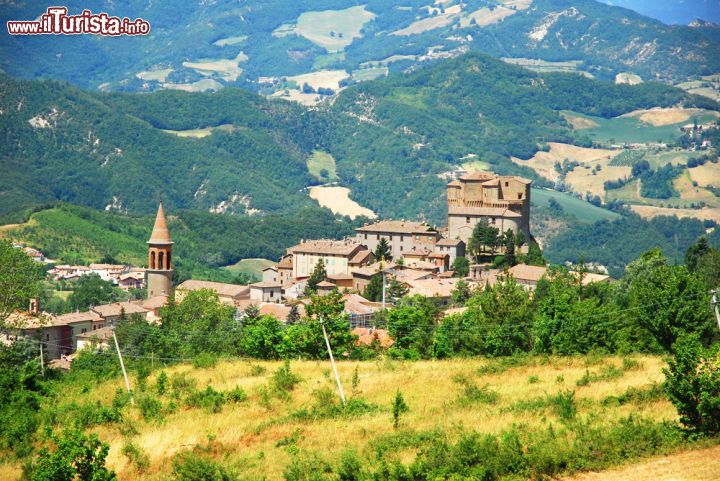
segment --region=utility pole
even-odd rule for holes
[[[720,330],[720,311],[718,307],[717,293],[717,289],[713,289],[712,291],[711,289],[712,297],[712,305],[714,310],[714,314],[718,325],[718,329]]]
[[[126,370],[124,364],[118,341],[114,329],[112,334],[114,342],[116,348],[120,363],[125,382],[127,390],[130,395],[131,404],[134,405],[134,398],[132,394]]]
[[[40,359],[41,371],[43,378],[44,376],[44,365],[43,348],[42,341],[40,344]]]
[[[384,271],[381,271],[382,279],[382,311],[384,312],[386,308],[386,275]]]
[[[344,393],[340,379],[334,359],[329,341],[326,330],[324,324],[324,320],[321,319],[320,321],[324,337],[329,355],[338,387],[339,392],[343,405],[345,405],[346,401]]]

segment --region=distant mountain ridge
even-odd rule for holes
[[[339,0],[250,0],[241,3],[231,0],[184,2],[173,0],[154,2],[135,0],[119,3],[72,0],[66,3],[71,13],[86,8],[150,21],[153,33],[145,38],[101,38],[93,36],[9,36],[4,29],[0,34],[0,68],[15,77],[64,79],[86,88],[138,91],[162,88],[213,89],[234,85],[263,90],[257,79],[289,76],[321,70],[345,70],[350,79],[363,79],[382,74],[382,69],[403,70],[428,58],[451,56],[467,51],[483,51],[495,56],[578,62],[577,68],[604,79],[613,79],[616,73],[629,71],[645,78],[680,81],[692,76],[720,73],[720,41],[696,28],[667,25],[634,12],[590,0],[451,0],[433,8],[424,0],[404,0],[402,4],[380,0],[355,1]],[[28,2],[13,2],[0,5],[2,19],[35,19],[46,7]]]
[[[639,13],[659,20],[667,24],[675,24],[686,25],[698,19],[716,23],[720,23],[720,3],[716,0],[665,0],[661,1],[655,0],[600,0],[610,5],[619,6],[633,10]]]
[[[431,64],[412,72],[355,85],[340,93],[332,104],[309,108],[231,88],[215,93],[157,92],[150,94],[107,94],[84,91],[60,81],[19,81],[0,75],[0,133],[4,143],[0,156],[0,215],[55,200],[101,209],[150,214],[161,197],[170,209],[194,209],[240,215],[290,213],[314,204],[303,190],[319,181],[309,173],[306,162],[314,150],[326,151],[336,159],[339,182],[351,188],[353,198],[383,217],[423,218],[440,224],[445,216],[445,172],[456,167],[467,154],[474,154],[499,173],[516,173],[535,178],[535,172],[510,162],[510,156],[529,158],[546,142],[590,142],[574,131],[558,111],[567,110],[610,118],[640,108],[681,105],[718,109],[716,102],[661,84],[617,85],[572,74],[540,74],[479,54],[472,54]],[[172,132],[205,129],[195,138],[182,138]]]

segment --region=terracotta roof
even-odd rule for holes
[[[356,275],[361,276],[369,277],[374,275],[380,272],[380,267],[382,264],[382,270],[393,269],[398,265],[391,262],[376,262],[370,265],[362,267],[354,268],[350,271],[354,278]]]
[[[277,265],[273,265],[262,269],[263,272],[269,270],[277,271]]]
[[[151,236],[148,242],[150,244],[172,244],[172,242],[168,228],[162,202],[160,202]]]
[[[453,308],[450,308],[445,310],[442,317],[446,317],[452,315],[463,314],[467,309],[467,307],[457,307]]]
[[[251,284],[250,283],[250,288],[258,288],[263,289],[268,288],[278,288],[278,289],[282,287],[280,283],[276,282],[264,281],[260,281],[262,282],[258,282]]]
[[[305,253],[331,255],[339,255],[348,256],[354,254],[357,249],[366,249],[357,242],[346,240],[338,240],[320,239],[318,240],[308,240],[290,248],[288,252],[295,253]]]
[[[433,258],[441,258],[443,259],[450,256],[446,253],[430,253],[428,256],[428,257]]]
[[[90,339],[95,338],[99,340],[104,341],[110,339],[114,330],[114,328],[110,326],[107,326],[102,328],[94,330],[79,334],[75,337],[86,339]]]
[[[194,291],[202,289],[209,289],[216,292],[219,296],[230,297],[238,297],[248,293],[249,291],[249,287],[240,285],[198,280],[191,280],[193,279],[185,281],[178,286],[178,289],[183,289],[189,291]]]
[[[432,273],[426,271],[409,268],[399,269],[395,270],[394,277],[398,280],[406,283],[410,283],[420,279],[431,277]]]
[[[344,312],[351,314],[362,315],[377,312],[380,308],[376,303],[372,302],[357,294],[347,294],[342,297],[344,304]]]
[[[539,281],[547,272],[547,268],[543,266],[533,266],[522,264],[517,264],[509,269],[508,271],[515,279],[520,280],[535,282]]]
[[[335,284],[327,281],[322,281],[317,284],[317,287],[336,288]]]
[[[166,305],[170,297],[161,295],[157,295],[149,298],[138,303],[140,306],[148,310],[152,310],[157,309]]]
[[[124,270],[127,266],[123,265],[111,264],[91,263],[89,266],[90,269],[97,270]]]
[[[429,279],[421,279],[413,282],[409,290],[409,295],[421,295],[427,297],[438,297],[447,298],[451,297],[451,294],[460,279],[454,278],[446,279],[433,278]]]
[[[291,310],[291,306],[283,304],[262,302],[258,306],[260,316],[267,315],[277,318],[282,321],[287,321]],[[305,317],[305,306],[302,304],[297,304],[299,317]]]
[[[347,280],[352,280],[353,276],[349,274],[341,273],[335,273],[337,274],[333,274],[327,275],[327,279],[334,281]]]
[[[370,346],[377,342],[382,348],[389,348],[394,344],[394,340],[390,336],[387,330],[383,329],[365,328],[359,328],[359,327],[352,330],[352,334],[358,336],[357,345],[365,345]]]
[[[91,311],[87,311],[83,312],[77,312],[65,314],[56,317],[53,324],[57,326],[62,325],[66,325],[81,322],[90,322],[102,320],[101,316],[95,312]]]
[[[461,182],[457,180],[454,180],[447,184],[448,187],[461,187],[462,185],[462,183]]]
[[[135,304],[128,302],[117,302],[119,303],[114,303],[96,306],[91,309],[94,312],[98,314],[102,317],[115,316],[119,316],[124,311],[125,315],[129,316],[133,314],[139,314],[146,313],[147,310]]]
[[[371,257],[372,253],[368,250],[362,250],[358,252],[350,259],[348,261],[349,264],[360,264],[365,262]]]
[[[448,239],[444,238],[440,240],[434,245],[447,246],[456,246],[463,242],[462,240],[458,239]]]
[[[412,234],[419,233],[436,232],[435,229],[426,223],[408,221],[384,220],[355,229],[358,232],[372,232],[381,233],[404,234]]]
[[[120,275],[119,279],[121,280],[125,280],[131,278],[138,280],[144,280],[145,276],[144,273],[135,272],[131,272],[129,273]]]
[[[430,255],[433,251],[429,248],[423,247],[419,249],[415,247],[412,248],[412,249],[403,253],[403,257],[409,257],[407,256],[413,257],[415,256],[420,257],[424,257]]]
[[[277,265],[277,268],[282,269],[292,269],[293,265],[292,264],[292,256],[284,256]]]
[[[28,312],[19,312],[17,311],[10,314],[5,321],[5,327],[13,329],[33,329],[55,325],[54,324],[52,316],[46,313],[40,313],[39,315],[35,315]]]
[[[587,285],[596,282],[603,282],[611,280],[610,276],[602,274],[586,272],[584,275],[582,282],[583,285]],[[577,276],[580,274],[576,271],[571,271],[571,273]]]

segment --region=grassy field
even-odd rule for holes
[[[371,67],[363,68],[356,70],[352,71],[352,78],[356,81],[360,82],[361,81],[372,80],[379,77],[387,76],[389,71],[388,67]]]
[[[650,356],[627,358],[590,356],[563,358],[528,357],[492,360],[478,359],[408,362],[385,359],[367,362],[340,361],[338,369],[348,397],[366,404],[366,409],[353,415],[306,415],[325,403],[339,403],[328,361],[292,362],[290,369],[301,381],[287,396],[268,395],[269,381],[280,362],[221,361],[216,367],[200,369],[184,364],[165,369],[173,386],[184,378],[184,385],[228,391],[240,386],[248,395],[247,401],[222,406],[220,412],[188,407],[170,393],[157,397],[165,406],[176,405],[158,420],[145,420],[137,408],[126,407],[123,423],[101,425],[93,429],[110,446],[108,465],[117,472],[121,481],[141,478],[152,480],[167,479],[175,455],[192,450],[242,472],[242,479],[282,479],[284,471],[298,452],[313,453],[335,467],[346,449],[355,449],[364,465],[375,465],[380,445],[394,446],[384,455],[403,463],[411,462],[420,446],[396,444],[398,437],[446,436],[453,442],[467,432],[496,434],[520,425],[523,432],[563,427],[563,410],[551,400],[574,391],[571,402],[577,411],[576,418],[604,426],[630,414],[656,421],[676,419],[675,409],[658,391],[664,360]],[[59,413],[72,403],[108,403],[117,389],[125,388],[121,377],[95,385],[69,387],[58,402]],[[391,403],[399,388],[410,410],[401,417],[399,430],[393,430]],[[149,464],[140,471],[122,449],[131,442],[146,457]],[[19,473],[12,465],[0,464],[2,479],[18,479]],[[148,379],[146,393],[138,392],[138,398],[154,396],[157,372]],[[130,384],[135,388],[138,382],[133,373]],[[636,397],[618,401],[632,392]],[[355,371],[358,381],[352,384]]]
[[[330,88],[335,90],[339,89],[339,81],[350,76],[345,70],[319,70],[321,71],[312,72],[291,77],[287,77],[288,81],[294,81],[300,88],[305,82],[315,89],[321,88]]]
[[[328,153],[319,150],[315,150],[312,156],[307,159],[307,166],[308,170],[312,175],[321,180],[330,180],[332,181],[337,180],[336,167],[335,159]],[[323,178],[320,173],[322,170],[326,170],[329,174],[327,178]]]
[[[593,127],[582,129],[583,133],[587,134],[592,140],[603,144],[628,143],[648,143],[663,142],[668,143],[676,141],[681,135],[679,128],[682,124],[690,123],[696,118],[700,124],[711,120],[716,117],[713,112],[710,113],[703,111],[686,115],[684,111],[689,109],[677,109],[679,112],[666,112],[673,109],[664,109],[664,112],[641,111],[614,118],[609,119],[570,112],[572,116],[586,119],[597,125]]]
[[[315,186],[310,189],[310,197],[318,202],[320,206],[328,208],[334,213],[341,215],[348,216],[352,219],[360,216],[364,216],[370,218],[377,218],[376,214],[371,210],[362,206],[350,198],[350,189],[345,187],[333,186]]]
[[[299,16],[295,25],[283,25],[274,31],[273,35],[282,36],[295,33],[324,48],[330,53],[341,51],[355,39],[362,37],[361,30],[364,24],[374,18],[375,14],[366,10],[364,6],[355,6],[341,10],[312,11],[303,13]]]
[[[663,207],[648,205],[631,205],[630,208],[639,215],[645,218],[652,218],[658,216],[675,216],[679,218],[696,218],[700,220],[711,220],[720,223],[720,209],[716,208],[705,208],[699,209]]]
[[[164,132],[176,135],[180,137],[193,138],[202,138],[211,135],[213,131],[218,130],[223,131],[230,132],[234,130],[234,126],[230,124],[224,124],[214,127],[207,127],[198,129],[178,130],[167,130],[163,129]]]
[[[550,199],[555,199],[563,208],[567,212],[576,216],[580,222],[591,223],[601,220],[613,220],[621,217],[616,213],[596,206],[569,194],[550,190],[533,188],[531,194],[531,203],[547,207]]]
[[[505,57],[501,59],[508,63],[521,66],[528,69],[538,72],[579,72],[578,68],[583,62],[579,60],[565,61],[560,61],[556,62],[537,59]]]
[[[258,280],[262,279],[262,270],[265,268],[276,264],[276,262],[266,259],[254,258],[252,259],[243,259],[235,264],[224,267],[226,269],[237,274],[246,274],[254,279]]]
[[[234,81],[242,74],[243,70],[239,65],[243,62],[248,60],[248,56],[241,51],[234,59],[205,59],[192,62],[183,62],[183,66],[194,70],[203,75],[208,75],[217,74],[223,79],[230,82]]]

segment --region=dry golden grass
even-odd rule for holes
[[[694,450],[661,457],[639,463],[598,473],[585,473],[566,479],[566,481],[716,481],[720,479],[720,445],[711,448]]]
[[[312,421],[293,419],[290,413],[314,403],[313,391],[321,388],[336,389],[328,362],[314,361],[293,362],[290,369],[303,379],[288,401],[272,398],[270,410],[260,404],[259,386],[267,385],[272,374],[281,364],[277,362],[257,362],[267,369],[264,375],[251,376],[251,362],[227,361],[209,369],[195,369],[187,365],[167,368],[169,376],[182,372],[196,381],[199,389],[211,384],[215,389],[228,390],[240,385],[250,397],[242,404],[226,404],[221,413],[212,414],[199,409],[180,408],[161,422],[144,422],[136,410],[130,410],[127,415],[138,428],[137,436],[124,436],[116,425],[101,426],[95,430],[101,439],[111,445],[107,464],[118,473],[120,480],[143,479],[161,480],[170,472],[173,458],[177,453],[199,446],[209,447],[211,455],[226,464],[241,467],[244,476],[251,478],[282,479],[282,471],[292,459],[286,449],[277,446],[277,442],[297,431],[301,436],[299,446],[304,450],[321,452],[328,461],[337,462],[343,450],[350,446],[366,454],[370,440],[393,432],[390,405],[398,388],[402,392],[411,410],[401,419],[402,426],[416,430],[439,429],[455,440],[463,431],[474,430],[489,433],[497,433],[521,423],[528,429],[539,428],[558,421],[552,410],[534,411],[511,409],[518,402],[547,396],[566,389],[574,390],[580,416],[598,412],[606,423],[632,413],[656,420],[675,419],[675,411],[668,401],[656,401],[648,404],[605,407],[599,404],[606,396],[623,394],[629,386],[641,387],[664,380],[661,369],[665,363],[657,356],[634,357],[641,365],[616,379],[577,387],[576,382],[588,371],[598,371],[611,364],[620,367],[623,361],[617,357],[595,358],[531,358],[527,364],[494,374],[480,374],[478,370],[489,362],[483,359],[407,362],[385,360],[339,363],[339,371],[348,395],[354,368],[358,366],[360,396],[379,407],[377,411],[356,417],[328,418]],[[459,375],[464,376],[479,386],[485,385],[499,394],[497,404],[462,404],[462,387],[452,379]],[[64,401],[109,402],[117,388],[123,388],[122,378],[96,385],[89,393],[83,394],[79,387],[64,394]],[[149,456],[150,468],[141,476],[122,453],[122,448],[130,440]],[[16,479],[15,470],[8,466],[0,466],[0,479]],[[404,462],[411,462],[414,452],[397,453]],[[537,377],[537,382],[529,382],[531,376]],[[155,385],[153,375],[148,385]]]
[[[586,129],[591,128],[598,127],[598,123],[591,119],[575,115],[568,113],[564,112],[560,114],[565,118],[568,123],[570,123],[573,129]]]
[[[700,220],[713,220],[720,223],[720,208],[710,208],[706,207],[701,209],[677,208],[660,207],[647,205],[631,205],[630,208],[642,217],[647,218],[652,218],[658,216],[676,216],[680,218],[688,217],[692,218],[696,218]]]
[[[654,108],[645,110],[636,110],[623,115],[620,117],[634,117],[647,124],[654,126],[662,126],[675,124],[689,120],[692,116],[704,113],[711,113],[716,116],[720,116],[717,112],[707,111],[703,109],[693,108]]]
[[[405,28],[392,32],[391,35],[402,36],[407,36],[421,33],[446,26],[453,22],[456,17],[454,14],[440,14],[435,16],[422,19],[414,22]]]
[[[567,144],[551,142],[549,152],[538,151],[530,160],[511,159],[517,164],[531,167],[540,175],[552,181],[558,181],[561,175],[555,168],[556,161],[561,163],[566,159],[570,161],[577,161],[580,165],[567,174],[565,180],[575,191],[581,193],[588,192],[603,197],[605,193],[603,184],[607,180],[616,180],[630,175],[631,168],[622,166],[608,166],[611,159],[620,153],[620,150],[597,149],[579,147]],[[592,172],[598,164],[601,168],[594,176]]]
[[[711,207],[720,207],[719,199],[710,191],[700,186],[693,185],[690,174],[686,171],[672,182],[679,194],[681,199],[696,202],[704,202]],[[717,168],[715,164],[712,165]]]
[[[310,189],[310,197],[318,202],[321,206],[329,209],[334,213],[351,217],[353,219],[359,216],[365,216],[369,218],[375,218],[376,214],[371,210],[360,205],[349,197],[350,189],[345,187],[331,186],[315,186]]]
[[[516,10],[500,6],[498,6],[491,10],[486,7],[481,8],[470,13],[460,19],[460,27],[467,27],[471,25],[471,20],[475,19],[475,24],[480,27],[490,25],[502,21],[503,19],[516,13],[518,11]]]
[[[689,169],[690,176],[692,180],[698,183],[698,185],[705,187],[709,186],[720,187],[720,164],[711,162],[707,162],[703,165]]]
[[[286,78],[290,81],[295,81],[300,88],[305,82],[315,89],[322,88],[331,88],[335,90],[339,89],[339,82],[350,75],[344,70],[321,70],[319,71],[293,76]]]

